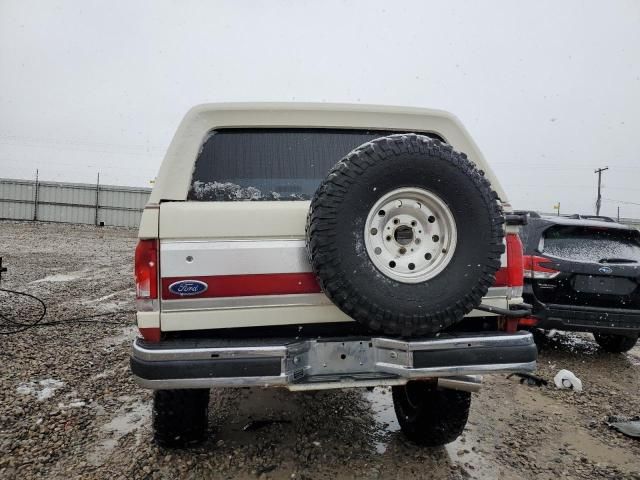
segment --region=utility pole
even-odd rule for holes
[[[596,211],[596,215],[598,216],[600,215],[601,201],[601,180],[602,172],[608,170],[609,168],[610,167],[606,167],[602,168],[598,168],[593,172],[598,174],[598,188],[597,192]]]

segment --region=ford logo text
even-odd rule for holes
[[[173,283],[169,285],[169,291],[174,294],[182,296],[191,296],[198,295],[204,292],[208,289],[208,284],[204,282],[197,280],[182,280]]]
[[[605,274],[611,274],[613,271],[610,267],[604,266],[598,269],[599,272]]]

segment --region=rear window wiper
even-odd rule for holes
[[[613,257],[611,258],[604,258],[599,260],[599,263],[637,263],[640,261],[638,260],[617,257]]]

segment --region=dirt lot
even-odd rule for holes
[[[0,478],[377,478],[613,478],[640,478],[640,443],[607,427],[608,415],[640,415],[640,346],[625,355],[604,354],[587,336],[556,334],[542,347],[538,373],[549,381],[561,367],[573,371],[584,383],[583,393],[520,384],[515,378],[508,379],[503,375],[486,377],[486,387],[475,396],[466,434],[446,448],[420,449],[408,443],[399,432],[388,389],[377,388],[372,392],[352,390],[297,394],[284,391],[250,389],[213,391],[210,409],[211,438],[200,447],[186,451],[169,451],[156,448],[150,441],[150,393],[135,387],[128,370],[129,342],[134,336],[132,265],[135,231],[121,229],[33,223],[0,222],[0,253],[9,269],[0,286],[37,294],[47,302],[46,322],[106,313],[111,315],[34,328],[20,334],[0,335]],[[0,313],[24,319],[37,313],[35,306],[0,293]]]

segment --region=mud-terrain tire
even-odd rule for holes
[[[438,332],[456,323],[477,306],[494,282],[504,248],[503,214],[496,194],[482,172],[462,153],[457,152],[449,145],[425,136],[414,134],[397,134],[374,140],[355,149],[337,163],[317,190],[311,202],[306,229],[307,248],[312,268],[324,293],[345,313],[372,330],[397,335],[414,336]]]
[[[603,350],[612,353],[622,353],[628,351],[635,346],[639,338],[638,333],[632,336],[609,334],[594,332],[593,335],[596,341]]]
[[[462,434],[467,422],[471,401],[471,393],[457,390],[441,389],[434,384],[426,382],[413,381],[404,386],[392,386],[392,396],[396,415],[402,431],[407,438],[417,444],[425,446],[442,446],[455,440]]]
[[[182,448],[199,443],[205,440],[207,435],[209,393],[209,389],[184,389],[182,390],[155,390],[153,401],[153,432],[154,440],[159,446],[169,448]]]

